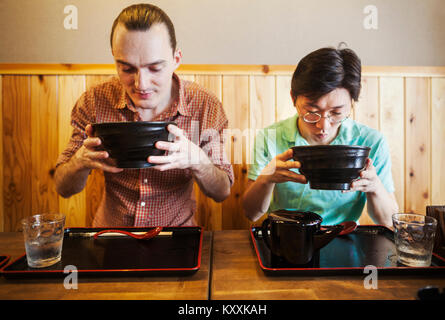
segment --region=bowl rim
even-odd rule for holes
[[[128,125],[130,124],[138,126],[139,125],[146,125],[148,124],[153,125],[168,124],[172,124],[177,125],[177,123],[172,121],[119,121],[115,122],[98,122],[90,124],[94,127],[95,126],[118,125]]]
[[[307,145],[303,146],[293,146],[292,149],[338,149],[356,149],[367,150],[371,150],[371,148],[367,146],[353,145]]]

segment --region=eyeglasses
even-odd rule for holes
[[[350,115],[345,116],[344,114],[331,114],[325,117],[322,116],[318,113],[310,112],[308,112],[302,116],[303,120],[307,123],[311,123],[312,124],[317,123],[323,118],[327,118],[331,124],[335,124],[340,123],[346,120],[349,116]]]

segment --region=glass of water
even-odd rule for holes
[[[60,261],[61,257],[63,241],[65,220],[65,215],[58,213],[45,213],[24,218],[22,222],[25,245],[28,266],[32,268],[41,268],[50,266]]]
[[[434,243],[434,239],[437,225],[437,221],[435,218],[418,214],[404,213],[393,214],[392,218],[394,229],[394,237],[398,262],[402,263],[404,265],[416,267],[429,267],[431,264],[431,260]]]

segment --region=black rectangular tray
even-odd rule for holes
[[[266,275],[274,276],[297,275],[332,275],[363,274],[366,266],[373,266],[377,268],[379,274],[445,274],[445,259],[435,254],[433,254],[431,267],[407,267],[397,262],[393,233],[391,230],[383,226],[373,226],[358,226],[355,231],[347,235],[337,237],[324,247],[317,252],[309,263],[304,265],[295,265],[291,264],[279,257],[272,255],[269,249],[265,244],[261,235],[261,228],[257,227],[251,228],[251,239],[261,268]]]
[[[81,237],[85,233],[96,232],[111,228],[73,228],[65,229],[61,261],[54,265],[44,268],[28,268],[25,254],[12,262],[1,271],[5,278],[51,277],[63,277],[67,275],[69,269],[64,273],[65,266],[75,266],[79,276],[177,276],[190,275],[199,270],[201,262],[201,256],[203,233],[201,227],[164,227],[162,231],[171,232],[171,235],[160,235],[148,240],[140,240],[125,236],[114,236],[100,237],[96,239],[92,237]],[[134,232],[144,232],[153,228],[132,228],[112,228]]]
[[[11,256],[1,255],[0,256],[0,271],[1,269],[8,261],[10,257]]]

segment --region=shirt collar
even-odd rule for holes
[[[330,143],[333,145],[349,145],[354,139],[356,137],[360,135],[360,131],[355,121],[350,118],[346,118],[341,125],[338,133],[334,140]]]
[[[178,90],[179,90],[177,106],[177,110],[181,115],[186,116],[192,116],[193,114],[191,109],[191,105],[187,100],[186,92],[185,88],[185,84],[184,80],[180,79],[174,72],[173,74],[173,80],[178,82]]]
[[[295,115],[287,119],[283,122],[283,128],[282,135],[283,139],[293,144],[296,140],[296,138],[299,134],[297,127],[297,124],[298,114],[295,114]]]
[[[192,116],[191,108],[186,99],[185,89],[185,85],[184,81],[178,77],[176,73],[173,73],[173,81],[176,81],[178,84],[178,100],[167,110],[163,113],[170,117],[174,116],[178,113],[184,116]],[[115,106],[116,109],[123,109],[127,107],[132,111],[137,112],[130,98],[127,94],[124,88],[122,86],[121,94],[117,104]]]

